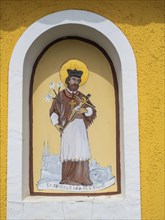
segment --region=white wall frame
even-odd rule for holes
[[[67,219],[127,219],[141,219],[140,190],[139,136],[138,129],[138,108],[137,77],[136,60],[132,49],[126,37],[117,26],[107,19],[97,14],[88,11],[78,10],[64,10],[46,16],[33,23],[23,34],[18,41],[12,54],[9,69],[8,125],[8,162],[7,197],[7,218],[10,219]],[[120,141],[121,163],[121,188],[122,192],[120,195],[91,197],[79,196],[72,197],[58,196],[30,196],[29,191],[29,96],[30,80],[34,63],[36,59],[43,49],[54,40],[66,36],[75,36],[88,39],[98,44],[107,52],[113,63],[116,71],[119,91],[120,115]]]

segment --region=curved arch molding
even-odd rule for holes
[[[23,34],[18,41],[12,54],[9,69],[8,126],[8,159],[7,204],[7,215],[9,219],[33,219],[37,218],[48,219],[64,219],[66,215],[69,219],[141,219],[140,209],[140,184],[139,161],[139,145],[138,122],[138,105],[136,60],[132,49],[127,39],[117,26],[107,19],[97,14],[88,11],[78,10],[65,10],[48,15],[40,19],[31,25]],[[120,119],[120,141],[121,163],[121,195],[93,197],[78,196],[72,197],[42,197],[30,196],[29,189],[29,94],[31,74],[34,63],[38,56],[45,47],[56,39],[64,38],[67,36],[72,36],[81,37],[93,41],[105,50],[113,62],[117,77],[119,92],[119,99],[120,107],[119,111]],[[72,210],[80,210],[75,212]]]

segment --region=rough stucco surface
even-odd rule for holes
[[[60,1],[47,0],[41,1],[37,0],[33,1],[24,0],[20,1],[11,0],[13,1],[1,0],[1,50],[0,54],[1,62],[0,68],[1,78],[0,82],[1,90],[1,151],[0,155],[1,179],[0,193],[1,209],[1,219],[6,219],[6,201],[7,157],[7,126],[8,94],[8,68],[12,52],[15,45],[22,33],[35,21],[44,16],[57,11],[68,9],[79,9],[91,11],[106,17],[119,27],[126,36],[131,44],[135,54],[137,62],[138,74],[139,123],[140,129],[140,153],[141,175],[141,193],[142,219],[147,220],[164,220],[164,55],[165,51],[164,44],[164,1],[115,1],[105,0],[67,1],[62,0]]]

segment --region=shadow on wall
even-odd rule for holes
[[[92,7],[92,12],[98,14],[107,18],[117,25],[118,24],[128,24],[133,26],[146,25],[153,22],[156,23],[164,23],[164,1],[126,1],[115,1],[111,2],[106,0],[100,1],[95,0],[83,2],[84,1],[52,1],[50,0],[46,1],[42,1],[38,0],[34,1],[22,0],[24,1],[2,1],[0,6],[1,10],[1,30],[10,32],[20,28],[21,27],[29,27],[35,21],[45,16],[58,11],[72,9],[78,9],[90,11]],[[101,22],[103,21],[101,17],[97,20],[93,20],[88,17],[88,21],[93,22]],[[43,23],[47,24],[47,21],[43,18],[42,21]],[[59,20],[67,19],[67,17],[64,17]]]

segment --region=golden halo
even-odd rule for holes
[[[68,74],[67,69],[71,69],[73,70],[75,69],[83,71],[83,73],[81,77],[81,83],[78,85],[81,86],[87,82],[89,74],[89,72],[86,65],[81,61],[77,60],[70,60],[66,62],[65,62],[60,69],[60,77],[61,81],[65,84],[65,81],[68,76]]]

